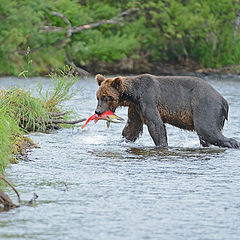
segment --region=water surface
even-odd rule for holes
[[[111,125],[108,130],[104,121],[100,121],[96,124],[90,122],[84,130],[77,128],[60,130],[49,134],[36,133],[29,135],[41,147],[31,151],[28,156],[30,161],[22,161],[6,170],[6,175],[20,192],[23,200],[28,201],[35,191],[39,196],[36,207],[24,206],[8,212],[0,213],[0,240],[53,239],[82,239],[86,240],[145,239],[183,240],[190,239],[206,240],[223,239],[229,240],[240,239],[240,151],[233,149],[222,149],[217,147],[201,148],[196,133],[187,132],[170,126],[167,127],[169,145],[169,149],[161,149],[155,148],[146,128],[141,138],[135,143],[122,142],[121,133],[124,123]],[[229,78],[223,79],[207,79],[228,101],[230,106],[229,121],[225,124],[224,135],[235,138],[240,141],[240,79]],[[78,85],[83,89],[73,99],[65,103],[65,108],[72,108],[76,111],[79,118],[92,115],[96,106],[95,92],[98,87],[93,78],[79,79]],[[42,82],[45,89],[52,87],[48,80],[43,78],[36,78],[24,81],[13,78],[1,78],[0,86],[9,87],[13,85],[28,86],[35,90],[38,82]],[[123,108],[117,111],[118,115],[127,119],[127,110]],[[15,195],[10,190],[9,195],[16,201]]]

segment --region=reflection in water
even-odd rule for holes
[[[116,151],[114,148],[113,151],[105,150],[107,151],[101,150],[102,151],[95,150],[93,151],[91,150],[88,152],[97,157],[103,158],[122,159],[127,161],[128,159],[151,160],[155,159],[158,160],[169,160],[167,161],[174,160],[209,160],[212,158],[220,158],[224,153],[227,149],[219,148],[166,148],[148,147],[150,148],[142,147],[127,147],[123,153],[122,148],[120,151]]]
[[[48,134],[35,133],[30,136],[41,148],[32,150],[29,154],[30,162],[22,161],[7,170],[7,176],[15,185],[20,192],[23,200],[29,200],[35,191],[39,196],[36,207],[25,206],[6,213],[0,213],[0,240],[55,239],[96,239],[100,240],[113,239],[167,239],[178,239],[182,240],[191,239],[239,239],[240,211],[239,205],[240,171],[239,151],[234,149],[223,149],[215,147],[205,148],[200,148],[196,134],[183,131],[171,127],[167,128],[170,147],[162,149],[155,147],[145,127],[142,138],[134,143],[127,143],[121,140],[121,132],[124,124],[112,124],[108,130],[103,122],[89,124],[84,131],[77,129],[65,129]],[[240,140],[239,129],[239,94],[240,82],[215,82],[210,82],[226,97],[230,104],[230,119],[225,128],[224,134]],[[91,116],[96,106],[95,92],[97,87],[94,79],[86,79],[79,82],[84,89],[83,96],[76,96],[66,103],[67,108],[74,106],[79,106],[78,114],[83,117]],[[127,109],[120,109],[116,114],[127,119]],[[49,88],[49,83],[42,79],[37,79],[43,81],[43,86]],[[10,197],[14,200],[15,196],[9,191]],[[28,82],[34,88],[36,83]],[[84,105],[80,99],[84,99]]]
[[[217,157],[221,155],[226,149],[214,148],[131,148],[127,150],[127,153],[132,154],[143,157],[143,158],[152,157],[161,157],[164,159],[170,159],[175,158],[180,160],[187,159],[187,160],[194,159],[198,160],[196,159],[202,160],[208,156]]]

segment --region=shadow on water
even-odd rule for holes
[[[136,156],[141,156],[144,158],[155,156],[162,157],[167,160],[167,159],[171,159],[176,156],[176,160],[179,159],[184,159],[195,158],[203,161],[203,157],[211,156],[215,157],[220,155],[226,151],[226,149],[208,148],[175,148],[173,147],[171,148],[131,148],[127,150],[128,153],[138,155]]]
[[[110,150],[104,151],[102,150],[100,151],[96,150],[89,152],[97,157],[103,158],[107,158],[119,160],[119,159],[127,161],[132,159],[143,160],[152,160],[165,161],[169,161],[198,160],[202,161],[203,160],[209,160],[212,158],[220,158],[227,149],[217,148],[177,148],[171,147],[167,148],[145,147],[132,147],[128,148],[123,148]]]

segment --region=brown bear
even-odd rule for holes
[[[156,146],[164,147],[168,146],[165,122],[179,128],[192,131],[196,131],[199,137],[201,145],[206,147],[211,144],[222,147],[236,148],[240,148],[240,143],[234,139],[223,136],[222,131],[225,120],[228,119],[228,103],[215,89],[204,80],[196,77],[180,76],[155,76],[148,74],[144,74],[136,76],[124,77],[106,78],[99,74],[96,77],[99,88],[96,93],[98,104],[95,113],[100,115],[107,110],[114,112],[118,106],[128,106],[128,118],[127,123],[121,134],[129,141],[134,141],[142,134],[143,128],[143,124],[146,124],[149,132]]]

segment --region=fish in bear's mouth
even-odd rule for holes
[[[112,112],[111,111],[107,111],[102,114],[98,115],[99,114],[94,114],[88,118],[86,122],[81,128],[83,129],[88,123],[89,122],[93,120],[96,124],[98,120],[106,120],[107,122],[107,126],[109,127],[110,122],[117,123],[123,122],[124,120],[124,119],[118,116]]]

